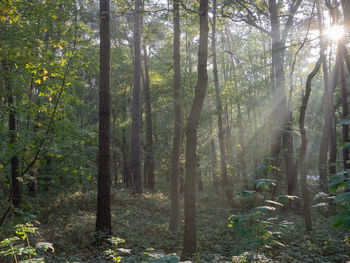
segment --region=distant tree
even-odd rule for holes
[[[214,0],[213,4],[213,8],[212,31],[212,42],[213,64],[214,86],[215,86],[216,108],[217,113],[218,133],[220,153],[221,175],[221,180],[223,185],[227,185],[228,181],[226,159],[224,130],[223,125],[222,115],[223,111],[220,95],[219,81],[218,74],[217,58],[216,45],[216,22],[217,2],[218,1]]]
[[[111,68],[110,61],[110,11],[109,0],[101,0],[100,3],[100,78],[99,101],[99,140],[98,163],[98,187],[97,206],[96,227],[96,231],[100,231],[111,235],[111,223],[110,200],[110,79],[111,81],[110,72]]]

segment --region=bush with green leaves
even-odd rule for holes
[[[240,254],[247,251],[254,251],[258,253],[262,250],[269,249],[274,245],[285,247],[279,240],[281,232],[293,228],[293,223],[285,220],[280,220],[276,212],[277,208],[283,207],[285,202],[289,203],[289,200],[293,200],[299,198],[296,196],[282,195],[279,196],[277,201],[269,200],[264,200],[264,205],[253,207],[248,213],[237,215],[231,215],[229,218],[229,228],[244,241],[240,245],[235,254]],[[271,186],[276,186],[275,180],[265,179],[259,179],[255,181],[256,189],[262,189],[266,193]],[[242,198],[250,198],[257,193],[254,191],[248,191],[246,190],[241,193]]]
[[[345,170],[330,178],[330,183],[328,186],[330,193],[335,195],[334,200],[337,206],[337,215],[331,217],[330,220],[333,227],[342,227],[347,230],[350,229],[350,177],[349,179],[350,170]]]

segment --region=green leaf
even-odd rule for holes
[[[323,199],[327,199],[329,196],[330,195],[323,192],[318,192],[320,193],[317,193],[313,199],[314,200]]]
[[[328,205],[328,203],[319,203],[314,205],[313,204],[312,209],[317,209],[323,207],[327,207]]]
[[[349,125],[350,123],[350,118],[344,118],[346,119],[342,119],[338,124],[338,126],[345,125]]]
[[[273,205],[281,206],[282,208],[283,204],[275,201],[270,200],[266,200],[263,202]]]
[[[269,189],[267,188],[271,185],[276,186],[276,180],[270,179],[259,179],[254,182],[254,185],[255,183],[257,189],[261,188],[261,187],[265,189]]]
[[[298,196],[286,195],[281,195],[277,197],[278,200],[283,201],[298,199],[300,198]]]
[[[343,201],[350,202],[350,192],[347,192],[340,194],[336,196],[335,201],[338,202]]]
[[[258,211],[263,213],[267,213],[269,211],[275,211],[276,209],[275,207],[269,206],[258,206],[260,207],[256,207],[251,210],[256,211]]]
[[[337,228],[342,225],[344,221],[343,222],[343,218],[339,215],[335,215],[337,216],[333,216],[329,219],[330,221],[330,222],[334,228]]]
[[[244,197],[248,197],[256,193],[256,191],[250,190],[244,190],[239,194],[242,195]]]

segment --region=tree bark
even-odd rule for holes
[[[133,99],[132,118],[131,141],[131,165],[130,169],[131,175],[133,179],[133,183],[132,188],[135,193],[140,194],[142,193],[141,154],[141,35],[140,12],[141,0],[135,0],[134,28],[134,76]]]
[[[99,141],[98,164],[98,187],[97,206],[96,227],[96,231],[100,231],[111,235],[111,223],[110,200],[110,69],[110,21],[109,0],[101,0],[100,3],[100,78],[99,101]]]
[[[200,0],[200,33],[198,55],[198,79],[195,91],[195,95],[190,114],[187,121],[186,130],[187,141],[186,142],[186,167],[185,190],[185,216],[184,239],[183,245],[184,245],[183,253],[184,257],[191,257],[196,251],[196,212],[195,208],[196,204],[195,197],[196,167],[196,165],[197,130],[201,114],[204,99],[208,83],[207,67],[208,47],[208,0]]]
[[[180,223],[180,215],[179,192],[179,180],[180,158],[180,153],[182,138],[182,122],[181,99],[181,67],[180,60],[181,56],[180,51],[180,25],[179,2],[178,0],[174,0],[173,5],[174,19],[173,17],[174,29],[174,44],[173,42],[174,50],[173,58],[174,62],[174,76],[173,93],[174,115],[174,131],[173,144],[171,164],[171,215],[169,225],[169,230],[173,232],[179,231]]]

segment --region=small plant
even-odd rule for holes
[[[107,240],[116,248],[112,249],[108,249],[105,253],[109,259],[110,259],[117,263],[121,262],[122,257],[119,255],[119,251],[122,250],[123,252],[127,252],[129,250],[125,249],[122,249],[118,248],[120,244],[125,243],[125,240],[118,237],[112,237],[108,239]]]
[[[0,242],[0,259],[2,257],[8,260],[11,258],[17,263],[20,258],[27,259],[31,260],[35,258],[37,262],[44,262],[44,258],[38,256],[45,252],[49,250],[54,253],[54,250],[51,243],[41,242],[34,247],[31,245],[29,237],[30,234],[37,234],[38,228],[31,223],[27,223],[25,224],[20,224],[16,225],[15,230],[16,235],[5,239]]]

